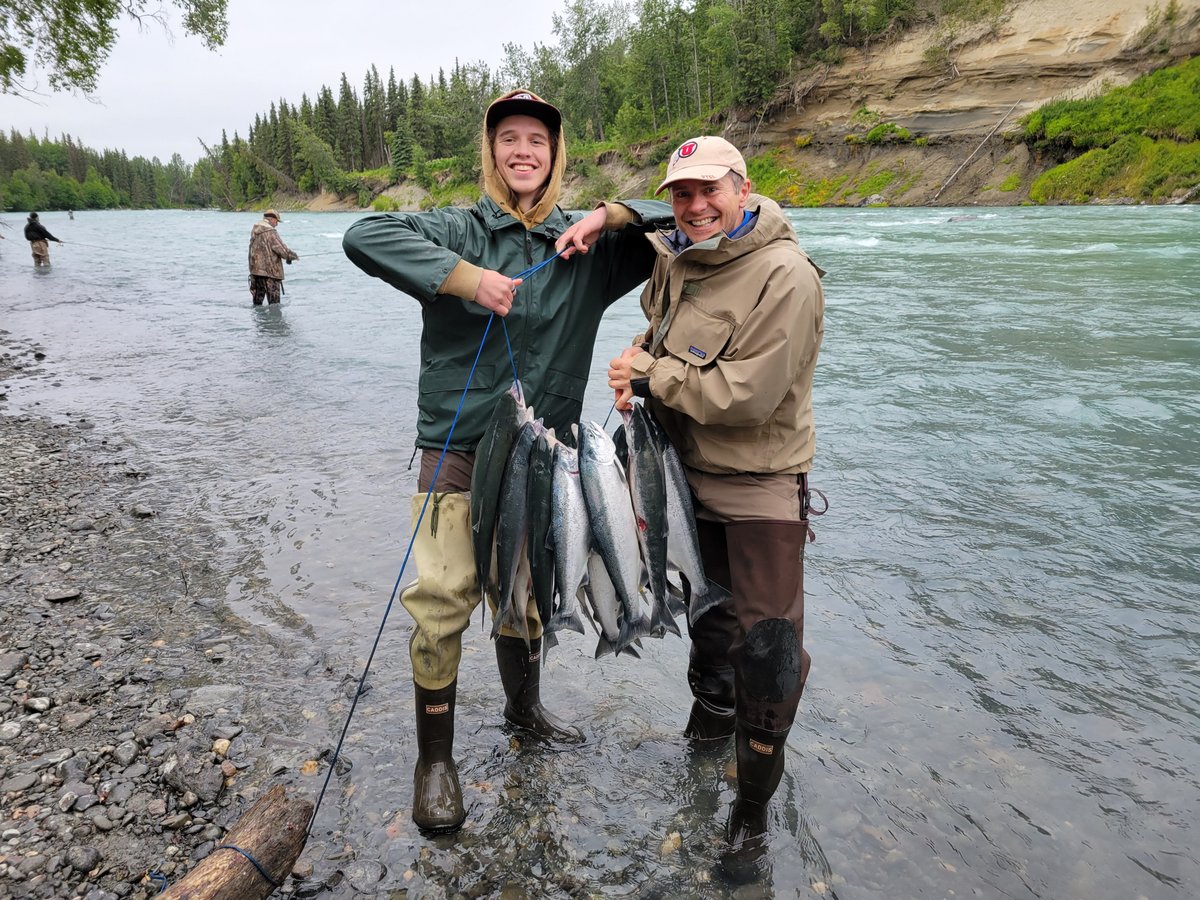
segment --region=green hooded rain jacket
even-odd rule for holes
[[[343,238],[345,253],[358,267],[420,301],[423,318],[419,382],[417,447],[439,449],[443,446],[491,313],[472,302],[437,292],[461,260],[511,276],[555,255],[554,241],[585,213],[567,213],[555,206],[543,220],[529,230],[487,194],[472,207],[369,216],[352,225]],[[473,452],[489,422],[496,400],[514,381],[505,338],[505,327],[528,406],[560,435],[579,419],[599,324],[605,309],[647,279],[657,256],[646,235],[650,230],[674,225],[670,205],[657,201],[620,201],[636,215],[635,223],[617,231],[605,231],[588,253],[553,262],[523,281],[510,314],[493,321],[449,448]]]

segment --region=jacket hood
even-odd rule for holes
[[[556,144],[551,161],[550,175],[541,196],[532,208],[526,212],[520,210],[518,200],[497,169],[486,124],[483,125],[481,154],[483,190],[495,203],[529,229],[545,220],[554,209],[560,199],[566,164],[565,137],[560,123],[558,130]]]

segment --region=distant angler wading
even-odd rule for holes
[[[64,243],[49,232],[41,223],[37,212],[30,212],[24,230],[24,238],[30,242],[35,267],[50,267],[48,242]]]
[[[252,227],[249,249],[249,287],[254,305],[262,305],[265,298],[269,304],[280,304],[284,277],[282,261],[289,263],[299,259],[299,255],[289,249],[277,232],[276,227],[280,221],[278,212],[269,208],[264,214],[263,220]]]

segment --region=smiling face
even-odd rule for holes
[[[728,173],[715,182],[696,179],[686,179],[674,182],[669,187],[673,212],[677,225],[693,243],[698,243],[720,234],[733,231],[741,222],[751,186],[749,179],[741,180],[740,186],[735,186],[735,177]]]
[[[517,197],[521,210],[529,210],[535,204],[538,192],[551,176],[552,148],[548,126],[537,118],[523,115],[513,115],[502,119],[496,127],[492,141],[492,153],[496,168],[507,185]]]

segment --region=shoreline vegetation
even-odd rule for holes
[[[501,69],[462,63],[430,80],[386,78],[371,65],[360,93],[342,76],[337,93],[326,85],[297,104],[282,98],[251,124],[246,138],[225,135],[193,166],[176,153],[168,163],[83,147],[71,138],[0,133],[0,209],[221,208],[395,211],[470,204],[479,197],[477,126],[488,99],[507,83],[527,84],[563,107],[570,149],[563,204],[582,208],[615,196],[646,196],[661,177],[669,153],[683,138],[720,131],[744,148],[757,190],[787,206],[937,206],[1084,203],[1183,203],[1200,199],[1200,0],[1130,3],[1113,0],[1015,0],[936,0],[918,9],[915,0],[873,0],[853,5],[813,0],[773,0],[784,17],[757,22],[757,6],[671,0],[662,9],[671,21],[628,21],[620,4],[600,11],[572,2],[554,22],[559,45],[537,54],[509,44]],[[764,52],[749,59],[724,44],[753,34]],[[673,46],[672,33],[689,33],[709,62]]]

